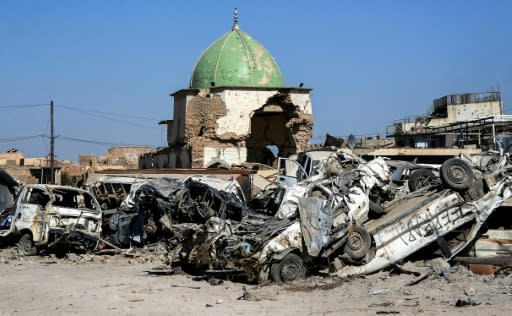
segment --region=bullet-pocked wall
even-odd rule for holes
[[[306,149],[312,134],[313,125],[310,89],[296,88],[264,89],[260,88],[213,88],[211,89],[187,89],[174,94],[174,114],[172,128],[169,139],[168,163],[167,167],[207,167],[220,161],[231,165],[247,162],[270,163],[267,145],[277,146],[279,155],[287,156]]]

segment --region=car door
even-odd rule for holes
[[[40,187],[26,186],[21,193],[16,204],[15,225],[15,230],[20,231],[27,229],[31,231],[34,242],[42,242],[47,240],[47,228],[45,224],[45,213],[44,215],[45,208],[50,201],[50,196],[47,191]]]
[[[303,167],[299,163],[298,161],[292,159],[279,157],[278,163],[277,178],[277,185],[282,188],[286,188],[291,187],[295,185],[303,179],[307,178],[307,174]]]

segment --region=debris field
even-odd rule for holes
[[[5,276],[2,299],[8,302],[21,295],[19,291],[32,292],[36,289],[28,284],[46,284],[43,291],[56,295],[37,311],[38,301],[45,302],[45,296],[27,294],[33,301],[21,298],[5,313],[50,313],[49,308],[61,308],[58,313],[86,313],[92,310],[81,306],[81,298],[93,305],[94,299],[103,301],[94,311],[105,313],[138,313],[162,299],[172,300],[181,312],[222,314],[255,313],[254,304],[265,314],[332,313],[368,314],[457,313],[468,307],[476,314],[503,313],[512,296],[511,255],[506,238],[501,238],[503,248],[482,256],[479,243],[494,239],[495,231],[504,236],[512,224],[502,222],[493,230],[495,211],[507,212],[507,201],[512,195],[512,166],[508,153],[488,152],[471,156],[459,155],[437,166],[378,158],[366,161],[346,151],[309,151],[297,159],[279,158],[275,182],[246,190],[237,181],[198,175],[183,179],[132,177],[102,179],[82,189],[48,185],[23,185],[4,172],[0,173],[2,210],[0,214],[0,268]],[[63,290],[49,291],[56,282],[65,283]],[[70,305],[57,304],[62,299]],[[16,287],[17,281],[27,286]],[[155,313],[166,313],[156,308]]]

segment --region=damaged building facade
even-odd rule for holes
[[[299,87],[286,87],[280,70],[272,55],[258,42],[240,30],[236,17],[232,30],[221,37],[207,48],[196,63],[188,88],[177,91],[171,95],[174,99],[173,119],[159,122],[167,126],[167,135],[168,147],[143,155],[139,163],[139,168],[204,168],[219,165],[235,165],[247,162],[272,164],[276,154],[280,156],[288,156],[307,149],[312,133],[313,122],[310,89]]]
[[[499,92],[491,91],[492,92],[452,94],[433,100],[430,113],[425,116],[418,116],[404,119],[396,122],[387,128],[387,137],[394,137],[397,146],[401,147],[424,148],[470,148],[495,149],[494,144],[495,137],[502,137],[511,133],[510,125],[512,118],[508,115],[504,115],[502,100]]]

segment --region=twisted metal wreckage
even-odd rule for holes
[[[215,188],[207,184],[211,178],[190,178],[184,181],[172,181],[162,185],[162,179],[132,187],[130,197],[123,202],[125,209],[138,210],[136,214],[145,213],[146,235],[139,228],[139,235],[150,238],[165,235],[169,249],[168,258],[170,264],[198,272],[220,272],[241,274],[249,281],[263,281],[270,278],[276,281],[290,281],[321,270],[342,276],[372,273],[399,261],[434,243],[445,258],[450,259],[467,247],[476,237],[482,225],[492,212],[510,197],[511,182],[509,156],[490,152],[469,157],[463,156],[446,161],[439,169],[398,161],[387,161],[380,157],[368,162],[344,152],[337,152],[311,163],[311,172],[306,172],[307,178],[299,173],[307,168],[283,168],[277,177],[294,177],[299,182],[279,181],[283,187],[273,186],[259,193],[248,203],[234,182],[223,183],[219,180]],[[127,235],[134,236],[133,231]]]
[[[242,275],[248,282],[261,282],[270,278],[275,281],[290,281],[321,271],[342,276],[373,273],[398,262],[431,245],[448,261],[470,245],[491,213],[511,196],[512,170],[509,155],[489,152],[469,157],[465,156],[450,159],[437,168],[379,158],[367,162],[346,152],[340,151],[298,167],[289,161],[279,161],[278,186],[273,185],[260,192],[248,202],[236,181],[228,181],[210,177],[196,176],[183,180],[165,178],[138,180],[129,186],[121,185],[109,195],[98,191],[100,183],[89,188],[98,197],[103,209],[102,235],[110,242],[122,247],[165,239],[169,250],[167,256],[169,264],[198,272],[222,272]]]

